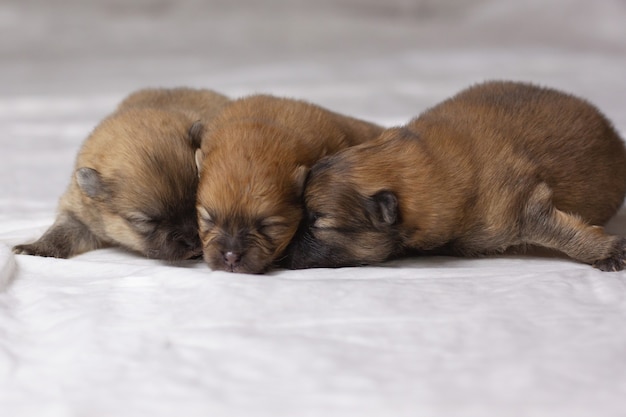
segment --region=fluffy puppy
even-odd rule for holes
[[[626,152],[622,141],[607,119],[592,105],[583,100],[554,90],[513,82],[488,82],[471,87],[427,111],[404,127],[388,129],[375,141],[351,148],[324,159],[312,168],[305,190],[306,218],[289,251],[291,268],[334,267],[377,263],[413,250],[468,256],[500,252],[512,246],[538,246],[557,250],[574,259],[608,272],[624,268],[626,243],[624,238],[607,235],[600,226],[616,213],[623,201],[626,188]]]
[[[69,187],[59,201],[58,215],[53,225],[34,243],[14,246],[14,253],[65,258],[102,247],[118,246],[141,253],[148,257],[174,261],[200,256],[201,252],[195,209],[195,198],[198,179],[194,159],[194,152],[199,146],[202,127],[211,120],[229,100],[224,96],[209,90],[180,89],[143,89],[132,94],[119,105],[117,111],[102,121],[85,141],[79,151]]]
[[[322,157],[377,136],[383,131],[381,127],[359,120],[337,114],[306,102],[263,95],[256,95],[234,101],[221,112],[203,136],[202,149],[197,152],[197,161],[201,175],[198,191],[197,206],[200,237],[202,241],[204,258],[212,269],[248,273],[261,273],[267,270],[281,255],[297,228],[302,216],[301,194],[308,168]]]

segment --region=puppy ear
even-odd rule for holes
[[[372,203],[369,208],[372,213],[377,220],[387,225],[394,225],[398,220],[398,203],[396,195],[391,191],[383,190],[371,196],[370,199]]]
[[[204,131],[204,126],[201,121],[198,120],[193,123],[188,132],[188,137],[193,147],[197,149],[201,147],[202,141],[202,135]]]
[[[75,178],[79,187],[84,194],[91,198],[98,199],[105,198],[109,193],[108,188],[101,176],[99,172],[91,168],[83,167],[76,170],[75,174]]]
[[[198,176],[200,176],[202,170],[202,166],[204,158],[204,153],[201,148],[197,148],[195,152],[195,162],[197,170]]]
[[[299,197],[303,194],[306,181],[308,175],[310,170],[307,166],[301,165],[294,170],[292,177],[296,186],[297,194]]]

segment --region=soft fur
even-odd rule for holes
[[[148,257],[174,261],[200,256],[201,251],[196,222],[195,204],[197,173],[194,161],[194,152],[199,147],[202,130],[229,100],[224,96],[209,90],[180,89],[147,89],[133,93],[119,105],[117,111],[100,123],[85,141],[78,155],[69,187],[60,200],[56,221],[39,240],[31,244],[18,245],[13,249],[17,253],[65,258],[106,246],[120,246],[143,254]]]
[[[383,129],[370,123],[337,114],[306,102],[263,95],[255,95],[235,101],[219,115],[203,137],[203,149],[196,154],[201,174],[197,204],[199,227],[205,260],[213,269],[235,272],[264,273],[281,255],[295,232],[302,217],[301,197],[303,184],[309,167],[322,157],[379,135]]]
[[[377,140],[345,150],[321,161],[312,168],[305,192],[307,217],[290,250],[290,266],[297,268],[320,266],[332,267],[375,263],[413,251],[473,256],[499,252],[511,247],[539,246],[557,250],[577,260],[607,271],[624,269],[626,241],[620,237],[607,235],[600,226],[613,216],[622,204],[626,190],[626,152],[622,141],[607,119],[593,106],[581,99],[550,89],[515,82],[489,82],[471,87],[427,111],[404,127],[388,129]]]

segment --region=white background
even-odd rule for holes
[[[5,416],[498,416],[625,416],[626,412],[626,273],[603,273],[565,259],[508,256],[479,259],[427,258],[396,261],[376,267],[274,272],[261,277],[212,272],[203,263],[168,265],[114,249],[100,250],[66,260],[11,255],[10,246],[38,238],[54,220],[56,201],[67,185],[76,151],[89,132],[128,92],[143,87],[191,86],[212,88],[234,97],[257,92],[304,98],[335,110],[390,126],[399,124],[470,84],[488,79],[525,80],[562,89],[592,100],[626,135],[626,4],[620,0],[497,1],[493,0],[423,1],[395,0],[240,1],[160,0],[89,2],[74,0],[4,0],[0,6],[0,332],[0,415]],[[626,236],[626,213],[622,212],[607,228]]]

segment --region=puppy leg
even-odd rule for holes
[[[576,216],[557,209],[552,203],[552,191],[546,183],[540,183],[532,192],[526,203],[521,222],[522,239],[525,243],[534,244],[558,250],[576,260],[593,265],[595,267],[604,271],[621,271],[626,265],[626,239],[606,234],[602,227],[589,225]]]
[[[76,218],[72,213],[64,212],[59,215],[52,226],[48,229],[40,239],[31,244],[26,244],[18,245],[13,248],[13,252],[17,254],[23,254],[47,257],[66,258],[105,246],[103,242],[99,239],[88,229],[86,225]]]

